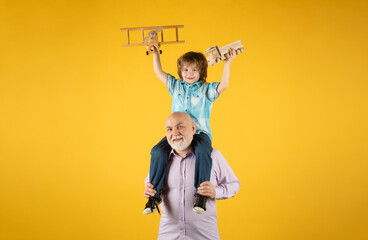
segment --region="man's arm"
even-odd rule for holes
[[[210,181],[206,181],[200,184],[200,187],[197,189],[199,194],[209,197],[211,199],[218,199],[218,200],[227,198],[232,197],[237,193],[240,187],[240,182],[235,175],[233,171],[229,165],[226,160],[218,150],[214,150],[211,156],[213,161],[213,171],[215,171],[217,186],[214,186]]]
[[[156,190],[153,189],[154,186],[149,182],[149,173],[148,175],[145,179],[145,186],[144,193],[144,197],[149,198],[150,196],[154,196],[156,194]]]
[[[154,46],[152,47],[153,53],[153,63],[154,71],[157,77],[167,86],[168,76],[168,74],[167,73],[163,71],[161,64],[160,57],[160,55],[157,48]]]
[[[230,57],[225,61],[223,73],[221,81],[217,88],[217,91],[219,94],[228,88],[229,84],[230,74],[230,66],[231,62],[235,59],[236,55],[236,54],[235,50],[231,48],[229,51],[229,53]]]
[[[214,150],[212,154],[213,164],[213,168],[215,172],[217,182],[217,186],[214,187],[216,192],[215,197],[217,199],[225,199],[231,197],[233,197],[239,190],[240,186],[240,182],[229,165],[226,160],[218,150]]]

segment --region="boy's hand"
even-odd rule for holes
[[[156,53],[158,53],[159,49],[157,49],[153,44],[150,48],[147,44],[146,48],[150,51]]]
[[[215,189],[211,182],[207,181],[201,183],[199,188],[197,189],[198,193],[204,196],[206,196],[214,200],[216,193]]]
[[[146,186],[144,190],[144,197],[149,198],[150,196],[154,196],[156,194],[156,190],[153,189],[154,186],[149,182],[148,183],[147,181]]]
[[[228,54],[229,54],[229,58],[225,60],[225,63],[231,63],[235,58],[237,54],[236,53],[235,49],[231,48],[230,47]]]

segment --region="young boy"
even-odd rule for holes
[[[229,50],[230,57],[225,61],[223,74],[221,82],[206,83],[208,65],[206,57],[202,53],[190,52],[186,53],[179,58],[177,62],[177,71],[180,79],[176,79],[171,75],[163,71],[160,60],[160,56],[156,47],[153,47],[153,61],[154,71],[158,78],[167,86],[172,98],[172,112],[184,112],[188,113],[198,128],[192,142],[193,151],[196,157],[195,168],[195,187],[197,190],[201,183],[210,180],[210,174],[212,166],[212,161],[211,156],[212,148],[211,144],[212,138],[210,126],[210,117],[212,104],[228,86],[230,75],[230,63],[234,60],[236,53],[234,49]],[[148,214],[156,210],[161,202],[160,195],[164,185],[169,155],[172,150],[165,136],[151,151],[151,161],[149,175],[151,183],[156,191],[155,196],[149,198],[143,213]],[[194,212],[202,214],[206,212],[206,201],[207,197],[196,193],[196,201],[193,207]]]

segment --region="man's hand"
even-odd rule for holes
[[[148,183],[147,181],[146,186],[144,190],[144,197],[149,198],[150,196],[154,196],[156,194],[156,190],[153,189],[154,186],[149,182]]]
[[[199,194],[206,196],[212,199],[214,199],[216,195],[216,192],[214,187],[211,182],[207,181],[201,183],[199,188],[197,189]]]

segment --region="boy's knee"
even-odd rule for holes
[[[152,148],[151,152],[151,156],[154,158],[165,158],[167,159],[169,154],[168,150],[164,148],[162,148],[156,145],[156,146]]]

